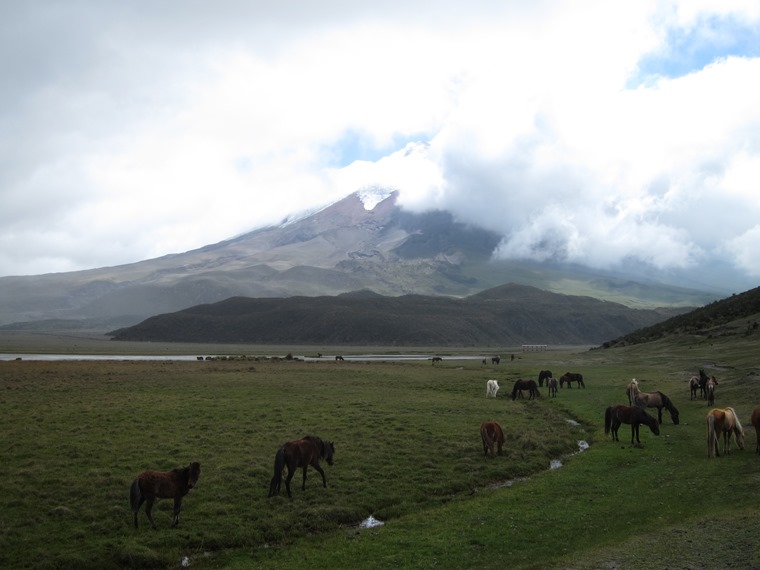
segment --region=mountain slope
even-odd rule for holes
[[[561,266],[522,261],[494,261],[490,256],[502,237],[488,230],[457,222],[450,213],[439,211],[415,214],[399,209],[394,192],[368,210],[358,192],[315,214],[274,227],[265,228],[192,251],[126,265],[75,272],[36,276],[0,278],[0,324],[48,319],[130,319],[135,323],[153,314],[170,312],[235,296],[258,297],[325,296],[367,288],[388,296],[413,294],[463,297],[510,281],[558,292],[588,295],[638,307],[677,306],[699,306],[717,298],[713,293],[657,284],[573,266]]]
[[[390,297],[364,292],[334,296],[276,298],[232,298],[215,304],[201,305],[170,314],[154,316],[134,326],[115,331],[112,335],[115,340],[223,343],[371,345],[402,346],[511,346],[528,343],[543,344],[596,344],[608,339],[663,320],[670,314],[652,310],[631,309],[622,305],[590,298],[556,294],[525,286],[509,284],[461,299],[439,296],[409,295]]]

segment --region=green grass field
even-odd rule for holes
[[[760,365],[753,337],[659,342],[614,350],[529,352],[495,366],[444,357],[444,362],[336,362],[332,361],[154,362],[146,361],[0,362],[0,427],[3,433],[0,469],[0,566],[17,568],[172,568],[187,556],[191,568],[430,568],[667,568],[759,567],[760,557],[754,530],[760,518],[760,462],[748,416],[760,400]],[[139,529],[134,529],[128,499],[129,484],[141,470],[183,466],[199,460],[203,469],[198,486],[185,498],[179,528],[170,529],[172,501],[160,501],[153,513],[159,529],[151,529],[142,510]],[[621,443],[612,443],[602,430],[605,406],[625,402],[625,385],[635,376],[645,391],[661,390],[671,397],[681,412],[681,424],[675,427],[666,413],[659,438],[642,428],[642,447],[631,447],[629,426],[621,427]],[[325,467],[329,487],[323,490],[318,473],[310,469],[305,493],[300,488],[300,473],[293,479],[293,498],[267,496],[275,451],[285,441],[311,433],[336,442],[335,465]],[[716,407],[735,406],[747,434],[746,449],[711,461],[706,458],[705,401],[690,401],[686,380],[701,367],[720,379]],[[547,367],[557,375],[569,370],[584,373],[587,389],[561,389],[557,398],[512,401],[508,394],[515,377],[534,378]],[[479,433],[479,424],[488,418],[501,422],[507,439],[504,456],[484,458]],[[484,397],[488,378],[497,378],[502,387],[496,400]],[[386,524],[361,530],[357,524],[371,515]],[[549,470],[551,459],[560,459],[563,467]],[[579,453],[581,439],[591,446]]]

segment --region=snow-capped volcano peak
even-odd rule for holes
[[[374,209],[376,205],[388,198],[393,193],[393,189],[371,186],[373,187],[366,187],[356,192],[356,196],[361,200],[364,206],[365,210],[369,211]]]

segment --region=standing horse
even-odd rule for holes
[[[442,362],[443,360],[443,358],[439,356],[434,356],[436,357],[432,357],[431,362],[432,360],[432,365],[434,365],[438,362]]]
[[[519,379],[515,381],[511,397],[513,401],[518,397],[522,397],[522,390],[529,390],[529,399],[533,399],[540,396],[539,390],[538,390],[536,382],[533,380],[527,380]]]
[[[710,406],[714,405],[715,399],[715,389],[718,383],[715,377],[712,375],[705,385],[705,390],[707,401],[707,405]]]
[[[703,399],[707,399],[707,392],[706,385],[710,378],[706,374],[703,369],[699,369],[699,380],[700,394]]]
[[[283,470],[286,465],[288,472],[285,482],[288,497],[292,497],[290,483],[297,469],[302,467],[303,473],[302,491],[305,490],[305,483],[309,464],[320,473],[323,483],[323,487],[327,487],[325,474],[319,462],[320,458],[324,458],[329,465],[333,465],[334,445],[332,441],[326,442],[315,436],[307,436],[299,440],[287,442],[276,452],[274,467],[274,475],[270,483],[269,497],[279,493],[281,484]]]
[[[689,381],[690,395],[690,400],[697,399],[697,392],[700,388],[699,378],[695,376],[692,376]]]
[[[707,414],[707,434],[708,456],[710,458],[720,456],[719,449],[719,439],[722,433],[724,446],[723,447],[724,455],[730,454],[730,445],[731,435],[733,434],[739,449],[744,450],[744,432],[738,417],[735,411],[731,406],[723,409],[714,408]]]
[[[491,456],[495,456],[494,447],[495,445],[498,451],[498,455],[502,455],[502,448],[505,441],[503,431],[499,423],[492,421],[482,422],[480,429],[481,437],[485,456],[489,457],[489,451]]]
[[[753,410],[751,417],[751,422],[756,431],[757,440],[756,447],[756,453],[760,454],[760,405]]]
[[[176,527],[179,522],[179,515],[183,497],[196,485],[200,475],[200,463],[194,462],[184,468],[176,468],[170,471],[164,472],[150,470],[142,472],[132,483],[130,491],[130,502],[134,517],[134,526],[138,529],[138,512],[144,502],[147,502],[145,512],[154,530],[156,525],[152,516],[152,509],[156,498],[174,498],[174,503],[172,527]]]
[[[494,364],[498,365],[500,362],[500,356],[493,356],[491,359],[491,363]]]
[[[659,423],[654,417],[649,415],[644,409],[637,407],[631,407],[622,405],[608,406],[605,411],[605,435],[611,432],[613,441],[619,441],[618,432],[620,425],[624,423],[631,425],[631,444],[634,445],[634,434],[638,445],[640,445],[639,432],[639,428],[641,424],[647,425],[653,434],[660,435]]]
[[[544,380],[547,380],[553,377],[553,373],[549,370],[541,370],[538,376],[538,383],[539,387],[543,387]]]
[[[571,382],[577,382],[579,388],[581,387],[585,388],[585,384],[583,380],[583,375],[579,373],[573,373],[567,372],[562,376],[560,378],[560,388],[562,388],[564,383],[567,383],[568,388],[571,388]]]
[[[634,405],[635,397],[640,391],[639,389],[638,382],[634,377],[631,382],[627,385],[626,390],[626,394],[628,398],[629,405]]]
[[[499,386],[497,380],[493,379],[487,381],[487,388],[486,397],[492,397],[496,398],[499,390]]]
[[[679,412],[670,399],[663,392],[657,391],[655,392],[638,392],[634,397],[634,404],[639,407],[646,408],[657,408],[658,412],[658,421],[662,424],[662,409],[666,408],[669,412],[672,420],[675,425],[679,425]]]
[[[551,377],[547,381],[548,389],[549,387],[549,392],[551,397],[555,397],[557,396],[558,388],[558,382],[556,378]]]

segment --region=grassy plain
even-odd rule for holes
[[[177,567],[185,556],[193,568],[430,568],[750,568],[760,566],[755,529],[760,521],[760,461],[748,415],[760,401],[760,364],[755,336],[724,338],[685,338],[611,350],[561,350],[521,354],[496,366],[449,358],[434,367],[429,362],[241,361],[236,362],[148,361],[0,362],[0,428],[3,434],[0,470],[0,566],[19,568],[77,568]],[[170,529],[171,502],[162,500],[155,510],[158,530],[150,529],[142,512],[140,530],[133,529],[127,491],[134,476],[145,468],[169,469],[195,460],[202,462],[201,482],[185,499],[179,529]],[[643,447],[631,447],[625,425],[617,444],[604,436],[602,417],[606,405],[624,402],[624,386],[634,376],[646,391],[663,390],[681,410],[681,424],[675,427],[666,414],[659,438],[642,429]],[[276,447],[308,433],[336,441],[335,466],[326,467],[328,489],[321,488],[317,472],[309,471],[306,493],[294,484],[294,497],[266,498]],[[690,401],[686,380],[702,367],[720,379],[716,406],[735,406],[747,430],[746,450],[708,461],[705,452],[705,401]],[[587,389],[562,389],[556,399],[512,401],[507,394],[516,377],[535,378],[544,369],[583,372]],[[481,420],[499,420],[508,438],[504,457],[484,459],[477,429]],[[496,377],[502,386],[497,400],[485,398],[485,381]],[[364,530],[356,525],[371,515],[386,525]],[[549,470],[550,459],[561,459],[563,467]],[[589,442],[589,449],[579,454],[578,440]],[[198,355],[211,352],[208,347],[191,347]]]

